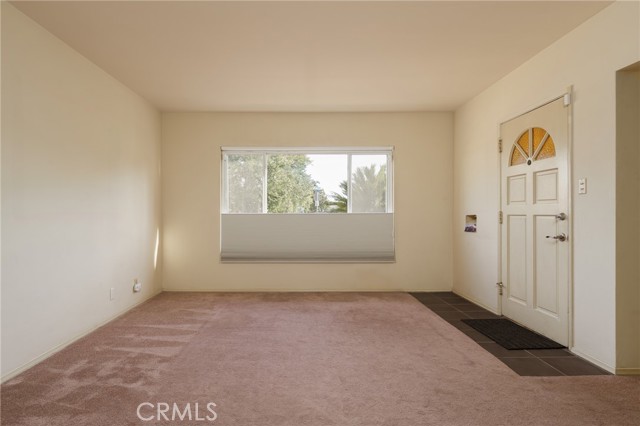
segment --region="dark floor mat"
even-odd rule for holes
[[[462,319],[463,322],[491,339],[503,347],[510,350],[535,349],[547,349],[564,348],[564,346],[536,333],[518,325],[507,319]]]

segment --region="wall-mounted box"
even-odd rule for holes
[[[477,232],[477,215],[466,215],[464,232]]]

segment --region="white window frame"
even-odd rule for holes
[[[239,155],[246,154],[263,155],[263,165],[264,175],[263,182],[262,212],[253,214],[291,214],[289,213],[269,213],[267,206],[267,156],[275,154],[292,155],[312,155],[316,154],[337,155],[347,155],[347,213],[305,213],[309,214],[353,214],[352,209],[351,185],[352,179],[352,155],[386,155],[387,159],[385,203],[385,213],[394,213],[393,196],[393,171],[394,147],[390,147],[272,147],[268,148],[246,147],[221,147],[221,157],[222,161],[221,168],[221,214],[246,214],[244,213],[228,213],[229,197],[226,157],[228,155]]]
[[[318,262],[339,263],[386,263],[395,262],[395,234],[393,200],[393,147],[354,147],[318,148],[301,147],[273,148],[254,148],[222,147],[220,232],[220,261],[226,263],[282,262],[289,263],[314,263]],[[266,164],[267,154],[298,154],[303,155],[326,154],[347,155],[348,191],[348,213],[267,213],[266,196],[263,191],[263,213],[226,213],[228,198],[226,154],[264,154],[265,183],[267,168]],[[352,212],[351,205],[352,155],[387,155],[386,212]]]

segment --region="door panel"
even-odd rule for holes
[[[557,231],[556,216],[545,215],[535,215],[535,269],[534,273],[535,299],[535,308],[543,311],[556,317],[558,316],[558,296],[557,243],[553,240],[547,239],[546,236],[551,235],[556,235]]]
[[[520,215],[508,215],[508,250],[509,254],[508,259],[509,282],[513,284],[508,287],[509,293],[509,297],[520,303],[526,303],[527,299],[527,254],[526,235],[527,221],[526,216]]]
[[[526,175],[518,175],[516,176],[510,176],[508,180],[508,204],[518,203],[522,203],[526,202]]]
[[[534,187],[535,195],[534,197],[535,203],[558,203],[557,169],[548,171],[538,172],[534,173]]]
[[[503,223],[501,247],[502,253],[502,277],[504,288],[502,299],[502,309],[505,316],[562,344],[567,345],[569,333],[568,309],[569,303],[569,241],[563,237],[568,235],[570,216],[559,217],[559,213],[568,213],[568,143],[568,109],[561,98],[533,111],[501,124],[501,137],[504,148],[501,157],[501,192]]]

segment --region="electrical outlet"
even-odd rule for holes
[[[110,290],[110,299],[112,302],[115,298],[115,288],[111,287]]]
[[[138,281],[138,279],[137,278],[134,279],[133,292],[136,293],[141,291],[142,284]]]

